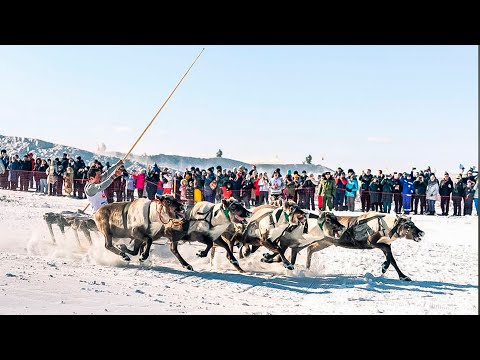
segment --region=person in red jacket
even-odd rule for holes
[[[339,211],[340,211],[344,210],[345,194],[345,188],[347,183],[347,179],[345,177],[345,173],[342,171],[341,173],[337,175],[335,179],[336,187],[336,193],[334,199],[334,210]]]

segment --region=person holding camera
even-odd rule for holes
[[[420,215],[423,215],[425,211],[426,205],[426,195],[427,183],[422,175],[418,175],[420,176],[417,176],[413,183],[414,191],[413,197],[414,205],[414,215],[418,214],[418,205],[420,201]]]
[[[371,173],[371,169],[367,169],[367,173],[366,174],[363,170],[359,179],[361,182],[361,206],[362,212],[368,212],[370,209],[371,198],[369,189],[373,176]]]
[[[465,194],[465,187],[466,187],[462,181],[462,177],[461,174],[458,174],[453,184],[452,192],[453,212],[453,216],[460,216],[462,215],[461,210],[461,204]]]
[[[453,187],[453,183],[449,176],[450,175],[446,172],[445,171],[444,177],[445,178],[441,180],[439,187],[439,193],[441,197],[441,203],[442,215],[444,216],[448,216],[450,200],[450,194],[452,193]]]

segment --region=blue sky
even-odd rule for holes
[[[0,46],[0,134],[31,137],[93,151],[103,142],[110,151],[127,151],[151,119],[202,48],[207,48],[133,153],[173,154],[213,158],[220,147],[225,157],[250,162],[301,163],[309,153],[313,162],[331,167],[362,169],[407,170],[413,166],[424,168],[429,165],[438,171],[456,171],[459,163],[469,166],[478,163],[478,47],[472,46],[232,46],[108,46]]]

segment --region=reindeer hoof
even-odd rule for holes
[[[189,265],[183,267],[191,271],[194,271],[193,266],[189,264]]]
[[[261,259],[261,262],[270,263],[274,262],[273,261],[273,259],[269,259],[264,257],[264,258]]]
[[[284,267],[288,269],[289,270],[294,270],[294,265],[290,264],[286,265],[288,264],[284,264]]]
[[[123,260],[127,261],[131,261],[130,260],[129,256],[122,252],[121,254],[120,254],[123,259]]]
[[[407,276],[400,277],[400,280],[405,281],[412,281],[411,278],[408,277],[408,276]]]
[[[199,257],[205,257],[207,256],[207,252],[205,251],[198,251],[196,255]]]
[[[382,273],[384,274],[387,270],[386,263],[383,263],[382,266]]]
[[[263,253],[263,258],[267,258],[267,259],[271,257],[271,254],[269,253]]]

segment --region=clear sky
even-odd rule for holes
[[[478,163],[478,46],[238,46],[206,45],[204,52],[150,129],[134,150],[138,154],[172,154],[201,157],[214,157],[218,149],[222,149],[224,157],[250,162],[300,163],[311,153],[313,163],[337,168],[400,170],[430,166],[438,171],[456,171],[460,162],[467,167]],[[31,137],[93,151],[103,142],[110,151],[127,151],[157,111],[203,46],[97,46],[0,46],[0,134]]]

